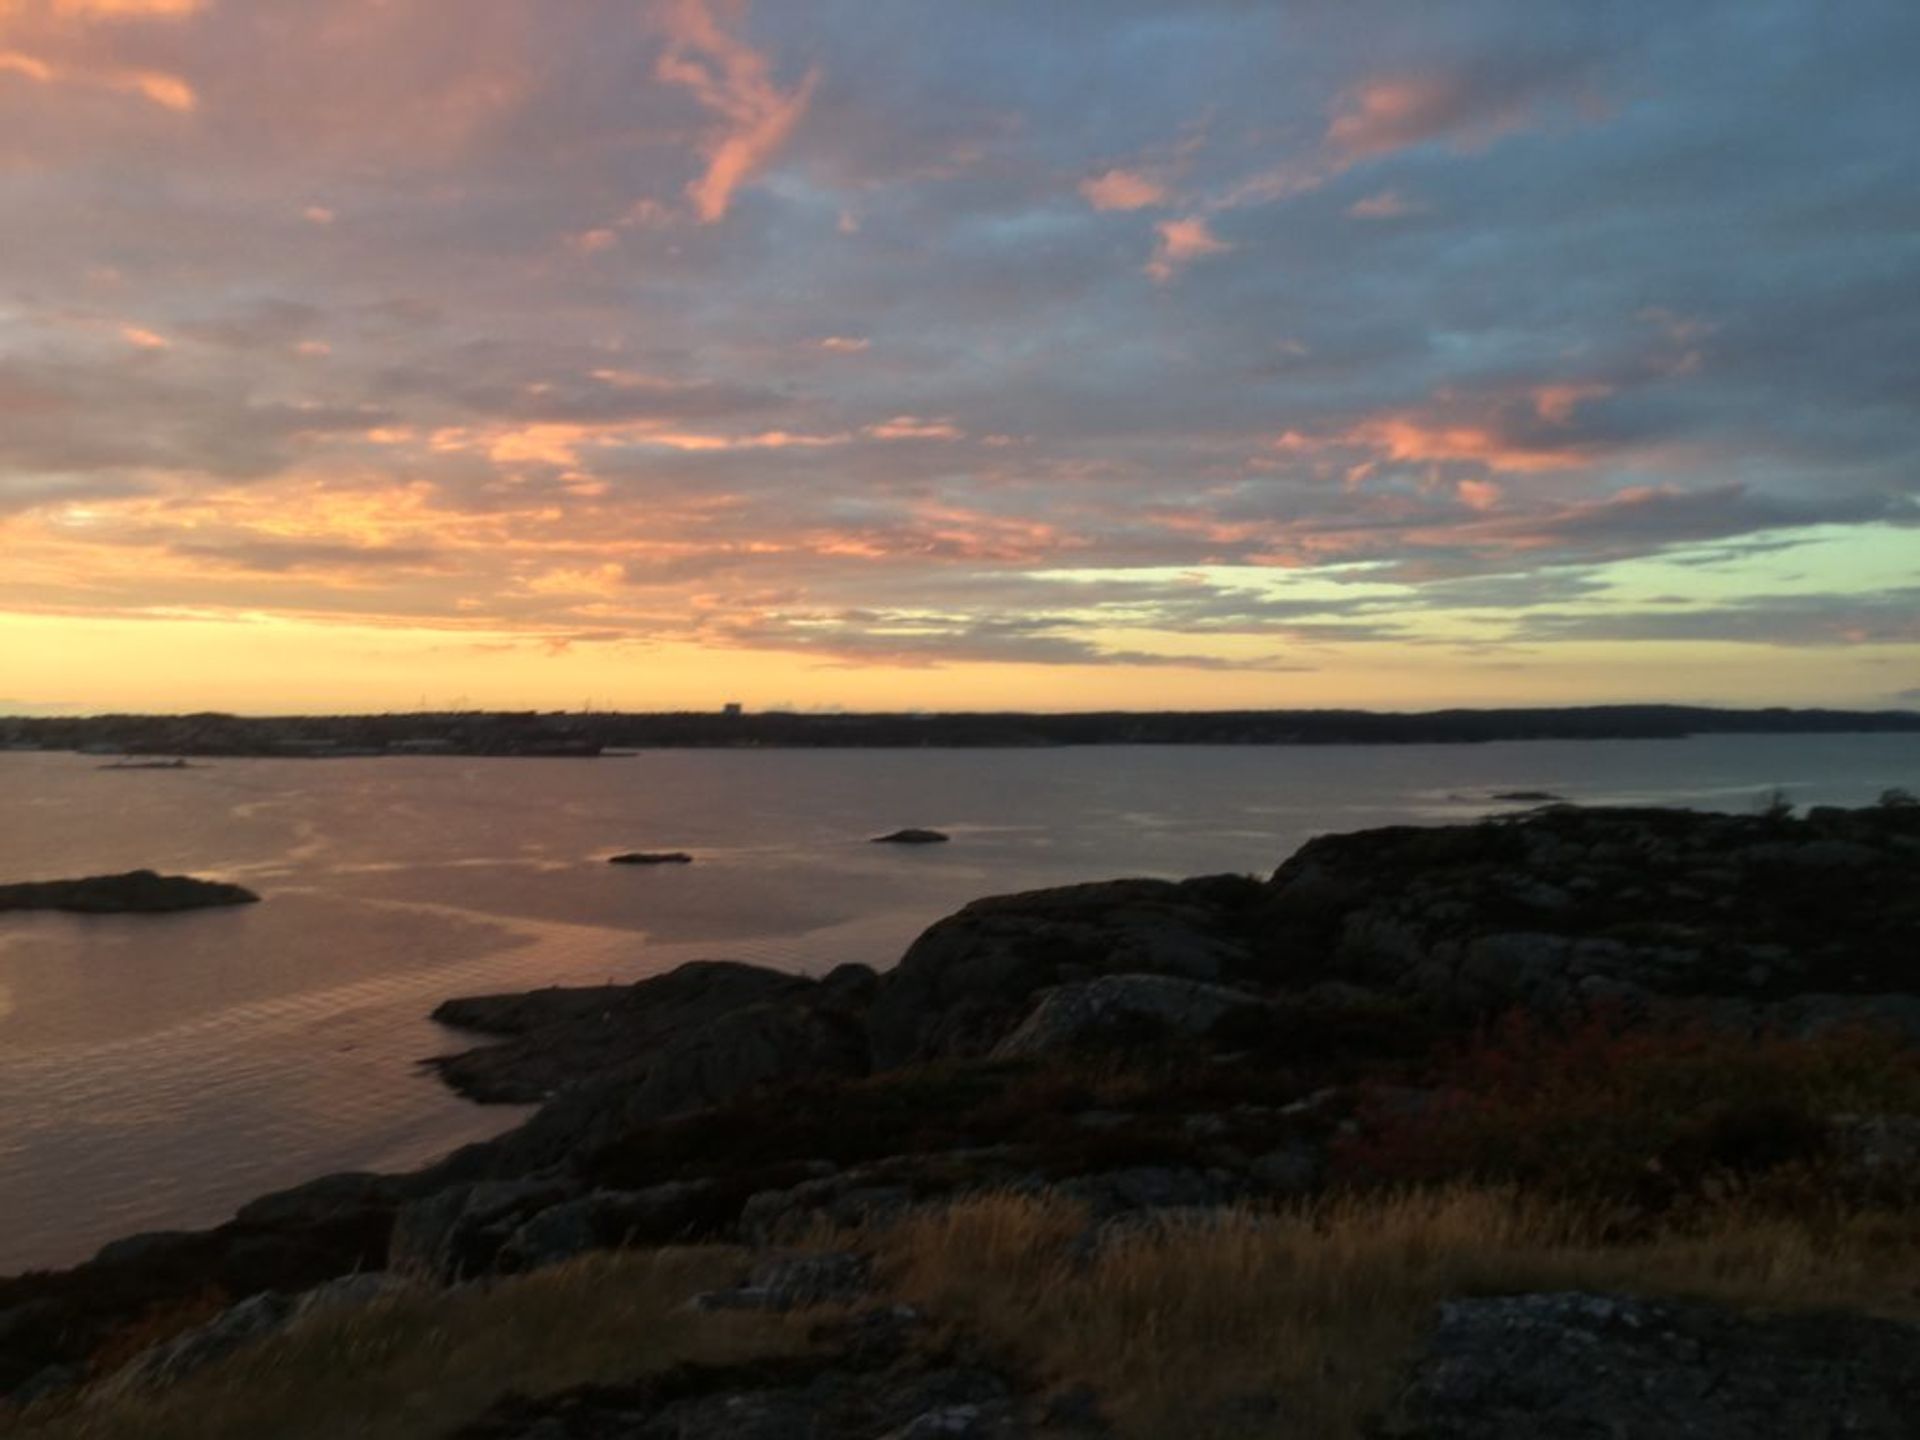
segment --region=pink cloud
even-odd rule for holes
[[[56,15],[87,20],[104,20],[149,18],[177,18],[194,14],[205,8],[209,0],[53,0],[51,8]]]
[[[1459,482],[1456,488],[1456,493],[1461,502],[1469,508],[1483,513],[1495,510],[1504,497],[1504,489],[1495,481],[1467,479]]]
[[[51,83],[56,77],[56,72],[52,66],[37,57],[18,51],[6,50],[0,52],[0,73],[16,74],[39,83]]]
[[[1267,167],[1243,178],[1208,204],[1211,210],[1227,210],[1265,205],[1317,189],[1343,167],[1327,164],[1315,158],[1306,161],[1295,160]]]
[[[1589,462],[1590,456],[1575,447],[1541,446],[1509,433],[1494,420],[1454,421],[1414,412],[1400,412],[1364,421],[1346,433],[1344,440],[1379,451],[1388,460],[1405,463],[1473,462],[1495,472],[1532,473],[1579,468]]]
[[[1336,103],[1326,134],[1331,146],[1351,157],[1363,159],[1450,136],[1480,145],[1521,126],[1526,108],[1510,96],[1476,88],[1468,76],[1437,72],[1372,79],[1345,93]]]
[[[865,434],[877,439],[929,439],[952,440],[962,438],[963,433],[950,419],[930,419],[906,415],[902,415],[866,428]]]
[[[655,70],[660,80],[686,88],[723,123],[700,147],[707,164],[704,173],[687,186],[699,220],[710,224],[724,218],[737,189],[763,171],[785,144],[809,106],[819,73],[810,70],[797,87],[785,91],[774,82],[767,57],[722,27],[710,0],[675,0],[661,14],[669,40]],[[725,6],[732,18],[739,7]]]
[[[608,250],[618,244],[619,238],[614,230],[606,228],[595,228],[569,237],[568,244],[577,252],[584,255],[590,255]]]
[[[1168,196],[1164,186],[1142,172],[1118,168],[1114,168],[1079,182],[1079,192],[1094,209],[1102,211],[1130,211],[1163,204]]]
[[[87,28],[106,22],[185,19],[205,9],[207,0],[46,0],[40,5],[21,4],[18,0],[0,0],[0,37],[14,42],[0,51],[0,75],[17,75],[41,84],[84,87],[135,96],[161,108],[183,114],[197,108],[199,98],[192,85],[176,74],[146,67],[112,63],[88,54]]]
[[[1602,383],[1569,383],[1538,387],[1533,392],[1533,402],[1536,413],[1543,421],[1562,426],[1570,424],[1577,407],[1586,400],[1600,398],[1612,393],[1613,386]]]
[[[1401,196],[1396,190],[1386,190],[1359,200],[1349,207],[1347,214],[1351,217],[1359,219],[1392,219],[1420,213],[1424,207]]]
[[[1163,283],[1173,278],[1180,269],[1198,259],[1223,253],[1231,249],[1231,245],[1215,236],[1204,217],[1194,216],[1162,221],[1156,227],[1157,240],[1155,250],[1145,269],[1147,274],[1157,282]]]
[[[196,92],[180,77],[158,71],[107,67],[73,67],[58,65],[26,51],[0,49],[0,74],[15,74],[39,84],[72,84],[138,96],[162,108],[181,113],[194,110],[199,102]]]

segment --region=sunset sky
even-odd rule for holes
[[[1920,704],[1920,11],[1914,0],[1470,0],[1442,5],[1266,0],[0,0],[0,712],[528,707],[1175,708],[1674,701],[1899,706]]]

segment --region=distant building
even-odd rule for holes
[[[725,718],[739,718],[743,712],[743,708],[741,702],[726,702],[723,707],[722,713]]]

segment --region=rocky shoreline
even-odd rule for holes
[[[1689,1045],[1763,1045],[1869,1033],[1894,1056],[1920,1041],[1920,808],[1893,798],[1877,808],[1744,815],[1550,806],[1477,824],[1379,830],[1314,839],[1267,879],[1122,880],[982,899],[931,926],[886,973],[849,963],[819,980],[708,961],[633,985],[448,1000],[434,1018],[490,1040],[430,1062],[449,1086],[478,1101],[541,1105],[525,1125],[407,1176],[335,1175],[251,1203],[217,1231],[124,1239],[73,1271],[0,1280],[0,1394],[50,1395],[85,1378],[94,1350],[129,1321],[210,1286],[242,1302],[131,1362],[169,1377],[293,1320],[311,1295],[371,1304],[389,1283],[439,1287],[529,1273],[595,1251],[697,1240],[754,1247],[763,1266],[730,1305],[851,1304],[866,1289],[859,1252],[791,1271],[783,1246],[840,1232],[856,1237],[933,1205],[984,1192],[1060,1198],[1099,1228],[1258,1210],[1393,1180],[1379,1156],[1406,1116],[1447,1116],[1446,1066],[1498,1017],[1522,1017],[1542,1034],[1690,1035]],[[1513,1367],[1610,1354],[1696,1428],[1632,1433],[1761,1434],[1753,1417],[1851,1405],[1858,1436],[1909,1435],[1920,1331],[1887,1320],[1861,1331],[1863,1362],[1837,1379],[1814,1364],[1752,1364],[1752,1354],[1811,1355],[1800,1332],[1710,1310],[1649,1310],[1636,1299],[1521,1297],[1446,1310],[1409,1382],[1401,1435],[1585,1434],[1606,1405],[1580,1410]],[[1030,1382],[990,1367],[934,1364],[884,1317],[782,1378],[753,1381],[770,1415],[837,1406],[852,1418],[833,1435],[1098,1433],[1097,1406],[1049,1418]],[[1816,1161],[1834,1184],[1920,1197],[1920,1114],[1807,1113],[1778,1160],[1730,1150],[1725,1116],[1663,1152],[1650,1180],[1628,1171],[1638,1215],[1681,1203],[1698,1183]],[[747,1382],[720,1374],[625,1394],[526,1400],[471,1432],[477,1436],[736,1433],[661,1418],[723,1412]],[[1655,1364],[1642,1353],[1650,1325],[1686,1332],[1690,1348]],[[973,1417],[947,1430],[899,1428],[947,1410]]]

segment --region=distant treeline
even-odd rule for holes
[[[602,749],[678,747],[1015,747],[1114,744],[1268,745],[1458,743],[1529,739],[1664,739],[1706,734],[1920,732],[1920,711],[1741,710],[1665,705],[1607,706],[1386,713],[1355,710],[1282,710],[1191,712],[848,714],[678,712],[660,713],[465,712],[344,716],[241,717],[223,714],[0,719],[0,743],[18,747],[144,754],[325,756],[380,754],[591,755]]]

